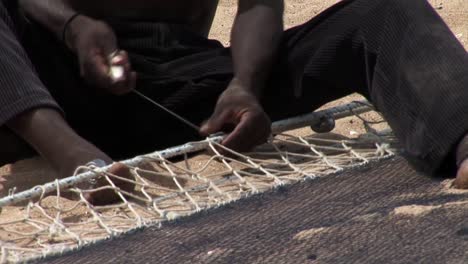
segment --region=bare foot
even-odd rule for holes
[[[456,179],[454,182],[454,187],[460,189],[468,189],[468,135],[466,135],[462,141],[461,141],[457,147],[456,155],[458,167],[457,176],[456,174]]]
[[[4,184],[5,184],[7,180],[1,175],[0,176],[0,193],[4,192],[4,187],[5,189]]]
[[[458,169],[456,178],[454,182],[454,187],[460,189],[468,189],[468,159],[465,159],[461,164]]]
[[[58,173],[60,178],[68,177],[73,175],[76,168],[80,166],[85,165],[98,158],[108,164],[112,164],[112,159],[92,144],[78,135],[67,123],[61,114],[54,109],[44,108],[38,108],[23,113],[9,121],[8,125],[10,129],[20,136],[40,153],[43,158],[48,161],[51,165]],[[102,204],[116,201],[119,197],[114,190],[105,190],[93,193],[86,196],[90,201],[97,204]],[[125,166],[119,165],[115,165],[109,172],[125,177],[131,176],[130,172]],[[126,182],[116,180],[115,185],[119,188],[129,190],[133,187]],[[107,181],[98,180],[97,184],[94,188],[110,185]]]
[[[134,190],[135,185],[131,182],[126,181],[118,179],[113,177],[108,177],[116,187],[115,189],[104,176],[100,176],[95,184],[91,188],[106,187],[105,189],[96,192],[88,193],[84,195],[88,202],[94,205],[104,205],[113,203],[122,202],[122,199],[119,193],[120,190],[125,192],[130,193]],[[114,175],[130,180],[133,178],[129,168],[125,165],[121,163],[114,163],[108,171],[108,173]],[[125,196],[122,192],[120,194]]]
[[[79,140],[72,145],[77,147],[69,150],[62,160],[55,164],[57,169],[60,173],[61,178],[65,177],[72,176],[76,169],[80,166],[86,165],[93,161],[98,159],[109,165],[113,163],[112,159],[93,145],[85,141]],[[134,188],[134,184],[130,182],[121,180],[114,177],[108,177],[116,187],[114,188],[104,175],[100,175],[93,184],[87,183],[76,186],[82,189],[96,189],[102,187],[105,189],[93,192],[85,193],[84,197],[91,203],[94,205],[102,205],[120,202],[122,201],[121,196],[118,194],[118,190],[122,190],[126,192],[132,192]],[[113,175],[130,180],[133,178],[129,168],[121,163],[114,163],[107,172]]]

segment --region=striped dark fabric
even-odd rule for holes
[[[36,107],[57,107],[57,105],[46,88],[41,82],[36,73],[22,46],[20,44],[17,35],[17,29],[5,5],[12,1],[1,1],[0,4],[0,100],[0,126],[13,117],[26,110]]]
[[[285,32],[279,57],[262,100],[266,110],[274,120],[310,111],[329,101],[357,91],[368,97],[385,116],[404,146],[406,155],[418,168],[432,173],[443,164],[455,165],[451,155],[454,146],[468,130],[467,110],[468,106],[468,58],[465,50],[442,20],[425,0],[344,0],[306,23]],[[197,134],[170,116],[132,94],[120,97],[103,94],[84,84],[79,76],[75,58],[49,34],[33,23],[23,33],[23,43],[47,88],[65,112],[69,122],[79,133],[115,158],[123,158],[199,138]],[[148,21],[108,21],[115,30],[121,47],[129,52],[133,67],[139,74],[137,86],[140,91],[195,123],[200,123],[211,114],[218,96],[227,86],[232,76],[230,50],[216,41],[197,36],[180,26]],[[29,75],[10,59],[17,69],[13,75],[20,75],[28,94],[47,94],[42,86],[25,84],[39,82],[32,71]],[[5,97],[10,106],[5,108],[5,116],[15,115],[14,97]],[[24,53],[12,50],[8,56],[24,58]],[[5,94],[11,93],[11,85],[3,89]],[[3,33],[1,38],[14,37],[11,33]],[[34,103],[40,105],[40,97],[35,96]],[[443,163],[449,157],[451,162]]]

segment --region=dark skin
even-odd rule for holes
[[[20,4],[28,15],[46,27],[60,39],[65,21],[78,11],[84,15],[78,17],[70,24],[65,37],[65,43],[77,56],[81,65],[81,75],[85,81],[116,96],[130,92],[135,88],[136,75],[132,70],[126,51],[120,51],[111,62],[107,57],[119,48],[114,33],[110,27],[99,18],[106,17],[149,18],[163,22],[178,23],[200,35],[207,36],[219,1],[207,0],[65,0],[20,0]],[[270,121],[259,102],[272,63],[275,57],[283,29],[283,0],[238,0],[238,12],[233,26],[231,38],[231,48],[234,67],[234,78],[224,93],[220,95],[215,111],[202,127],[200,132],[205,135],[217,132],[226,127],[234,127],[223,142],[225,146],[240,151],[246,151],[259,144],[265,142],[270,133]],[[22,114],[10,121],[7,125],[34,147],[40,153],[64,176],[70,175],[74,168],[96,158],[111,162],[109,157],[75,133],[68,125],[61,115],[51,109],[36,109]],[[468,159],[459,166],[456,184],[460,187],[468,188]],[[120,65],[125,69],[122,77],[114,81],[107,73],[112,65]],[[48,120],[54,120],[59,129],[48,131],[36,128],[47,126]],[[58,139],[51,142],[50,138]]]

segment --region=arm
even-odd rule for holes
[[[67,20],[76,13],[69,0],[43,0],[39,1],[35,0],[19,0],[19,4],[22,9],[28,16],[42,25],[55,35],[58,39],[62,39],[63,28]]]
[[[272,64],[275,59],[280,40],[283,32],[283,15],[284,5],[283,0],[239,0],[238,11],[233,27],[231,37],[231,47],[234,66],[235,80],[244,87],[253,91],[256,95],[260,94],[270,70]]]
[[[125,51],[114,53],[118,50],[117,39],[112,29],[104,22],[93,18],[84,14],[74,17],[77,12],[74,4],[77,0],[19,0],[19,4],[27,16],[42,25],[55,35],[60,41],[64,41],[66,46],[77,55],[80,66],[80,72],[84,80],[93,86],[104,89],[115,94],[122,94],[130,92],[134,88],[136,75],[131,69],[128,57]],[[123,67],[124,73],[119,78],[114,78],[109,74],[111,66],[118,66]],[[108,57],[112,54],[117,54],[111,61]],[[89,1],[79,0],[89,4]]]
[[[283,0],[239,0],[238,13],[233,26],[231,41],[231,49],[234,67],[234,77],[227,89],[222,93],[218,100],[214,113],[202,127],[201,132],[206,135],[223,130],[228,127],[236,126],[223,141],[224,146],[239,151],[246,151],[266,141],[270,135],[271,123],[269,118],[264,111],[259,100],[277,53],[283,29]]]

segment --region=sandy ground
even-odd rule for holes
[[[10,165],[0,168],[0,179],[2,175],[12,179],[16,179],[15,185],[22,185],[17,191],[34,186],[41,183],[45,179],[53,180],[54,176],[49,167],[41,159],[32,159],[34,160],[21,161],[14,165]],[[430,2],[444,19],[457,37],[466,47],[468,44],[468,0],[430,0]],[[329,6],[337,2],[337,0],[286,0],[286,8],[285,23],[287,28],[304,22],[317,14]],[[221,0],[210,36],[217,39],[221,40],[225,45],[229,45],[229,34],[236,10],[236,0]],[[349,135],[360,131],[361,126],[358,120],[352,119],[347,119],[339,122],[335,132],[345,135]],[[328,105],[336,105],[361,98],[357,95],[353,95]],[[0,191],[0,196],[5,195],[9,189],[15,187],[7,183],[5,187],[4,191]],[[372,114],[369,118],[375,118]]]

